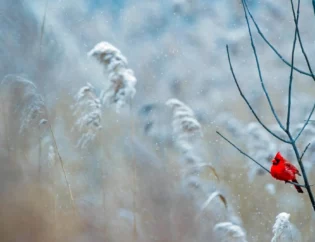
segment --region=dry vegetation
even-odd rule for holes
[[[275,180],[223,141],[216,133],[217,129],[228,135],[252,156],[268,168],[273,155],[279,150],[294,163],[294,157],[290,146],[277,141],[259,126],[239,96],[233,83],[225,53],[225,44],[229,44],[235,68],[244,91],[262,119],[276,132],[275,123],[260,87],[247,33],[240,1],[234,0],[206,1],[202,0],[150,1],[139,0],[119,1],[111,5],[82,0],[60,1],[14,1],[0,1],[0,25],[5,33],[0,36],[0,74],[3,78],[0,87],[1,114],[0,123],[0,190],[1,194],[0,215],[0,236],[3,241],[77,241],[110,242],[133,241],[188,242],[225,241],[248,242],[283,241],[315,241],[315,217],[306,194],[297,194],[292,186]],[[285,0],[278,1],[264,0],[258,2],[248,1],[263,31],[286,59],[290,58],[294,28],[289,2]],[[254,30],[266,85],[280,118],[286,118],[287,86],[290,71],[258,37]],[[297,131],[314,103],[315,84],[311,78],[295,73],[291,124]],[[315,31],[310,30],[309,21],[315,19],[310,1],[302,1],[300,23],[301,33],[307,53],[314,53]],[[305,131],[298,145],[301,150],[311,141],[311,146],[305,155],[304,162],[310,183],[314,185],[315,139],[315,125],[311,124]],[[307,71],[303,57],[297,47],[295,65]],[[315,63],[314,55],[309,54],[311,63]]]

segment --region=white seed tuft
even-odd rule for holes
[[[242,228],[241,227],[230,222],[223,222],[216,224],[213,229],[216,236],[220,242],[246,242],[246,235]]]
[[[114,104],[118,113],[121,108],[131,101],[134,96],[136,92],[135,88],[137,81],[132,70],[127,68],[128,64],[126,59],[117,48],[107,42],[99,42],[87,55],[92,56],[95,58],[104,66],[104,70],[107,75],[109,83],[108,84],[104,91],[102,91],[100,99],[105,105],[110,105]]]
[[[301,241],[297,239],[298,235],[297,230],[294,225],[290,223],[289,218],[290,218],[290,214],[283,212],[277,215],[275,223],[273,227],[273,231],[274,235],[271,241],[271,242],[275,242],[294,241]]]
[[[200,123],[197,120],[191,108],[190,108],[182,102],[176,99],[169,99],[166,103],[166,105],[172,108],[173,112],[173,119],[172,123],[174,136],[176,143],[181,150],[185,153],[191,151],[193,142],[195,138],[199,137],[202,135]]]
[[[108,105],[115,104],[116,106],[116,110],[118,113],[120,109],[133,98],[136,92],[135,86],[137,82],[136,78],[135,78],[132,70],[130,69],[124,69],[117,73],[112,73],[109,75],[109,79],[111,83],[108,89],[103,91],[101,95],[102,104],[103,103]]]
[[[20,124],[19,133],[26,131],[32,124],[37,127],[40,121],[45,114],[44,102],[42,96],[38,92],[37,88],[34,83],[20,76],[14,75],[7,75],[3,80],[1,84],[2,89],[6,88],[11,89],[6,91],[8,93],[14,93],[17,102],[15,110],[12,111],[16,112],[21,113],[20,118]]]
[[[75,126],[82,134],[77,143],[77,147],[85,148],[90,141],[94,140],[99,129],[101,129],[101,114],[102,116],[101,108],[101,104],[94,92],[94,87],[88,82],[87,85],[81,88],[75,96],[75,104],[72,106],[73,114],[77,119],[75,123]]]
[[[87,54],[97,59],[105,68],[105,71],[111,72],[115,72],[122,68],[126,68],[128,63],[127,64],[127,60],[118,49],[109,43],[107,42],[101,42],[97,44],[96,44],[92,50]]]

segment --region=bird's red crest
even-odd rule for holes
[[[284,158],[283,157],[280,152],[277,152],[276,156],[275,157],[275,158],[280,159]]]
[[[284,160],[284,159],[280,152],[277,152],[277,153],[272,161],[273,164],[276,165],[280,162]]]

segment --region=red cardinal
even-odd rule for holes
[[[297,168],[283,157],[282,156],[280,152],[278,152],[272,162],[271,170],[270,170],[272,177],[273,177],[278,180],[287,181],[291,181],[295,183],[299,183],[296,179],[296,174],[300,176],[302,176],[301,175]],[[299,193],[303,193],[303,191],[301,187],[294,185],[296,189]]]

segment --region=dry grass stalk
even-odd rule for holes
[[[20,76],[14,75],[8,75],[2,80],[1,87],[4,92],[2,94],[2,101],[6,101],[9,107],[15,109],[11,112],[12,118],[19,117],[17,120],[20,128],[16,131],[18,135],[23,135],[29,139],[23,139],[22,145],[28,142],[31,137],[32,132],[40,130],[38,129],[47,123],[47,131],[51,134],[52,144],[56,153],[58,154],[58,158],[62,167],[62,171],[66,181],[71,202],[75,214],[76,212],[74,201],[70,185],[68,179],[67,174],[64,168],[64,163],[59,153],[56,140],[48,117],[48,111],[42,97],[38,92],[37,88],[34,83]],[[23,154],[25,159],[28,157],[24,150]],[[12,124],[14,127],[15,121],[13,118]],[[23,147],[24,149],[27,147]]]
[[[226,199],[220,192],[216,191],[217,192],[213,192],[208,198],[202,206],[201,209],[201,211],[205,210],[212,201],[213,199],[217,197],[221,199],[220,200],[224,203],[225,207],[227,207],[227,201]]]
[[[55,177],[54,174],[55,169],[53,169],[53,175],[52,173],[53,178],[52,181],[53,185],[52,183],[53,190],[52,188],[53,194],[53,211],[54,229],[54,241],[57,241],[57,230],[58,226],[57,221],[57,207],[56,194],[58,194],[56,190],[56,183],[54,177]],[[55,147],[51,145],[49,146],[48,155],[48,160],[49,166],[54,166],[56,162],[56,153],[54,148]]]
[[[38,129],[38,125],[48,124],[48,131],[50,132],[54,147],[60,161],[62,169],[67,185],[71,201],[74,211],[75,211],[74,199],[72,193],[71,189],[66,172],[64,168],[64,163],[60,155],[55,137],[50,122],[49,123],[48,111],[46,106],[34,83],[22,77],[15,75],[7,75],[4,79],[1,84],[2,87],[8,87],[10,92],[8,95],[14,94],[19,96],[21,101],[18,105],[18,110],[15,111],[21,111],[19,133],[25,132],[30,130],[31,126],[37,127],[35,128]]]

